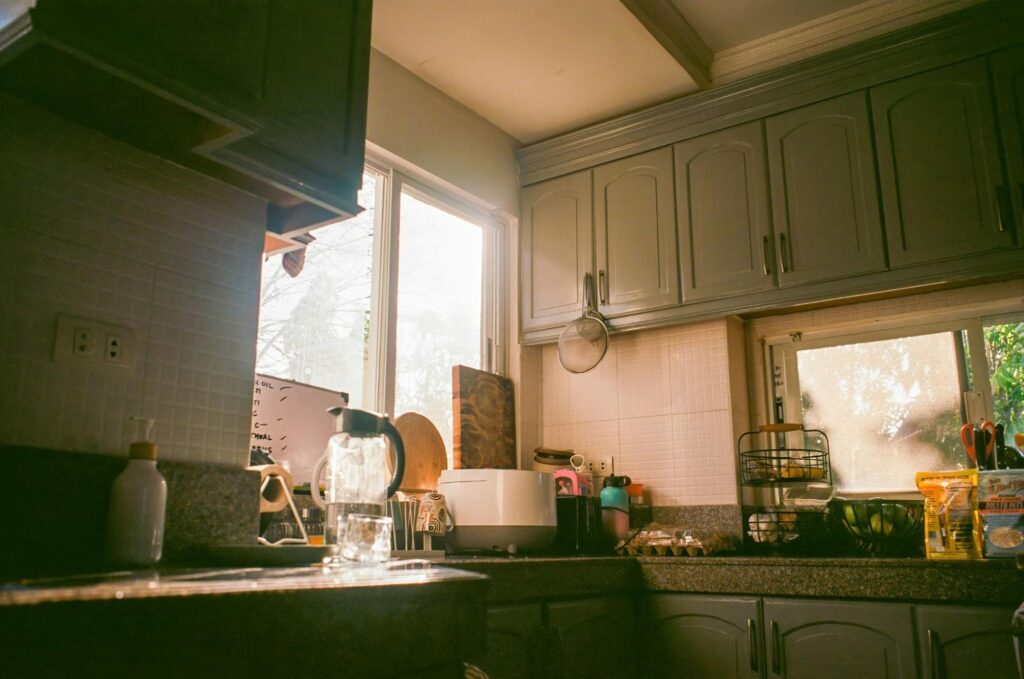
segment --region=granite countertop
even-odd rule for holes
[[[144,571],[128,571],[67,577],[21,580],[0,585],[0,607],[69,601],[107,601],[186,597],[208,595],[230,595],[263,592],[288,592],[405,586],[485,580],[484,576],[419,561],[411,561],[384,569],[353,565],[274,568],[179,568]]]
[[[978,604],[1019,604],[1024,597],[1024,573],[1016,570],[1014,560],[940,561],[917,558],[823,558],[732,556],[707,557],[448,557],[446,566],[488,575],[492,578],[487,601],[499,603],[646,591],[792,596],[909,601],[962,602]]]

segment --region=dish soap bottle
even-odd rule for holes
[[[625,539],[629,533],[629,504],[625,486],[631,485],[631,479],[627,476],[617,476],[613,474],[605,479],[600,495],[600,501],[602,509],[602,522],[605,534],[614,537],[616,541]]]
[[[141,439],[130,444],[128,464],[122,473],[116,477],[112,485],[109,505],[107,539],[107,554],[109,561],[119,564],[134,565],[151,565],[160,561],[162,550],[167,490],[166,481],[156,467],[157,446],[149,439],[154,420],[141,418],[130,418],[140,424],[143,430]]]

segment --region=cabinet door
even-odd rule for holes
[[[1008,182],[1005,200],[1011,202],[1014,208],[1014,230],[1019,244],[1024,236],[1024,46],[1000,53],[993,57],[992,63],[996,95],[1007,164]]]
[[[778,277],[780,288],[881,270],[886,266],[876,184],[875,165],[866,92],[856,92],[767,118],[766,128],[774,229],[778,247],[780,267]]]
[[[916,673],[911,606],[902,604],[858,603],[827,601],[790,601],[765,599],[764,614],[769,677],[786,677],[792,679],[861,679],[868,676],[877,679],[915,679]]]
[[[559,677],[632,677],[636,675],[635,665],[636,641],[634,632],[635,608],[632,597],[609,597],[558,602],[547,604],[549,633],[552,637],[552,675]]]
[[[597,167],[594,171],[595,216],[595,233],[598,294],[601,312],[608,318],[680,304],[680,290],[672,178],[672,148],[664,148]]]
[[[883,206],[890,261],[895,267],[974,254],[1012,245],[1014,240],[996,195],[1005,188],[985,59],[976,59],[872,88],[871,93]]]
[[[641,609],[641,641],[639,658],[644,676],[683,676],[696,679],[760,678],[763,668],[758,599],[749,598],[670,594],[656,594],[646,598]]]
[[[592,271],[592,210],[591,173],[587,171],[561,177],[522,189],[521,282],[522,327],[524,331],[564,324],[581,315],[583,294],[583,275]]]
[[[918,606],[915,611],[918,640],[923,676],[932,679],[969,679],[975,677],[990,679],[1016,679],[1018,673],[1010,627],[1014,610],[956,606]]]
[[[761,122],[754,122],[685,141],[674,146],[677,209],[684,298],[687,302],[773,289],[765,157]]]
[[[543,672],[545,660],[540,645],[542,641],[541,628],[542,620],[540,603],[489,608],[487,616],[487,640],[485,662],[480,666],[492,679],[531,679]]]

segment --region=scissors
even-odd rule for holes
[[[987,460],[992,454],[996,437],[996,427],[994,423],[988,420],[983,420],[977,429],[972,423],[964,424],[960,431],[960,438],[969,458],[981,469],[985,469]],[[979,442],[982,446],[982,450],[978,451],[976,447]]]

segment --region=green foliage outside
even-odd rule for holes
[[[993,398],[993,414],[997,422],[1005,424],[1009,439],[1015,432],[1024,431],[1024,321],[990,326],[984,328],[986,355],[989,366]]]

